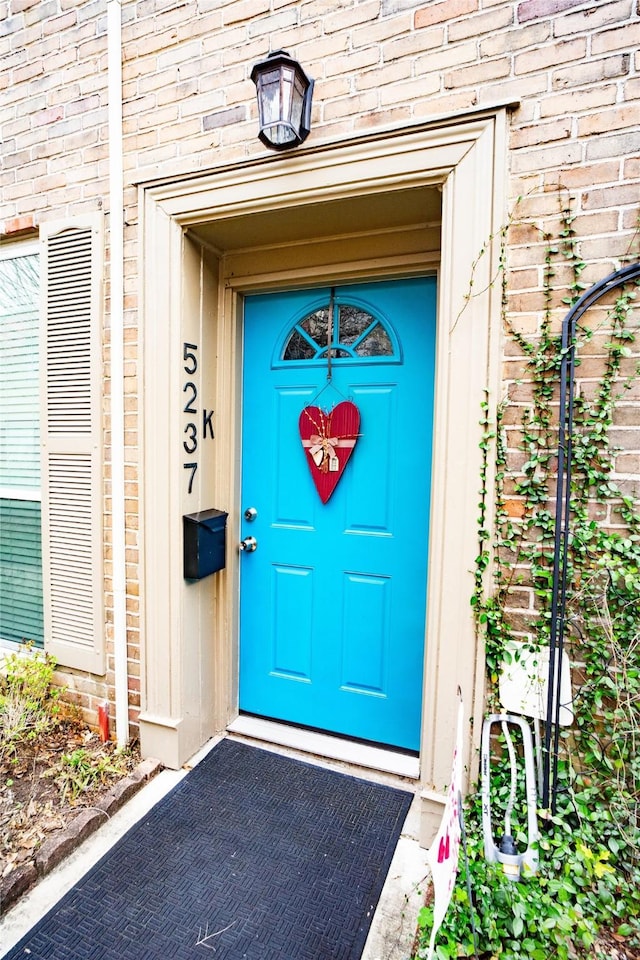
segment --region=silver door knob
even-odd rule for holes
[[[258,543],[255,537],[249,536],[240,541],[239,547],[241,551],[248,552],[253,552],[257,549]]]
[[[249,522],[253,522],[257,517],[257,511],[255,507],[248,507],[244,512],[244,516],[245,520]]]

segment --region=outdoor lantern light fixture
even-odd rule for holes
[[[287,52],[280,50],[270,54],[266,60],[254,65],[250,76],[256,86],[260,128],[259,138],[267,146],[276,150],[286,150],[301,144],[309,134],[312,98],[314,81],[306,75],[299,63],[289,56]]]

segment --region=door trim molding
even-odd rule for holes
[[[462,687],[466,714],[479,732],[484,703],[484,653],[477,640],[471,605],[474,559],[477,552],[477,502],[481,460],[480,403],[488,396],[496,398],[500,384],[500,290],[493,287],[499,272],[499,233],[505,221],[507,170],[507,109],[502,108],[479,116],[298,153],[270,161],[249,162],[183,180],[140,188],[142,247],[141,329],[143,374],[142,511],[143,664],[141,734],[143,752],[184,761],[212,732],[221,730],[237,714],[237,612],[238,566],[233,537],[238,517],[239,384],[240,334],[237,313],[238,290],[250,288],[251,282],[225,274],[225,250],[216,252],[192,240],[186,230],[201,222],[239,218],[250,224],[249,213],[269,211],[276,220],[281,210],[348,197],[437,185],[442,191],[441,267],[439,276],[436,392],[421,777],[423,790],[442,790],[449,781],[457,708],[456,687]],[[182,489],[180,344],[195,329],[208,337],[208,367],[217,424],[215,448],[203,469],[198,495],[187,500]],[[181,514],[214,506],[230,511],[227,569],[195,587],[182,580]],[[277,286],[282,276],[257,271],[256,286]],[[469,737],[464,766],[473,774],[475,746]],[[319,282],[323,269],[298,276],[299,282]],[[379,277],[393,275],[393,265],[379,263]],[[425,811],[425,837],[434,825]],[[186,281],[200,284],[197,297]],[[194,687],[193,670],[201,677],[199,688]],[[172,728],[175,743],[165,743]],[[475,294],[467,297],[472,277]],[[205,639],[194,642],[193,630]],[[349,265],[358,276],[359,263]]]

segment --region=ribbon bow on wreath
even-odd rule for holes
[[[299,420],[300,435],[314,483],[323,503],[326,503],[333,492],[343,472],[357,441],[360,422],[360,416],[357,406],[351,401],[342,401],[331,412],[327,412],[316,406],[307,406],[302,410]]]
[[[329,438],[320,436],[316,434],[312,434],[308,441],[303,441],[303,447],[309,442],[309,452],[316,466],[324,473],[328,471],[331,458],[335,458],[335,449],[339,442],[338,437],[333,437]]]

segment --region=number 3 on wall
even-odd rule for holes
[[[183,432],[186,436],[182,443],[184,452],[190,457],[197,455],[200,440],[197,423],[199,409],[196,403],[198,396],[198,388],[194,380],[188,379],[183,384],[182,391],[186,399],[182,411],[191,417],[195,417],[196,423],[192,418],[185,424]],[[184,341],[183,346],[183,369],[189,378],[193,377],[198,369],[198,345]],[[214,438],[214,432],[212,420],[214,411],[203,408],[202,413],[202,439]],[[194,481],[198,466],[198,459],[183,463],[183,469],[190,471],[188,482],[188,494],[192,494]]]
[[[196,353],[198,346],[184,341],[183,346],[183,370],[190,377],[194,375],[198,368],[198,361]],[[187,434],[187,439],[183,441],[183,447],[186,454],[190,456],[197,452],[198,444],[197,427],[195,423],[189,421],[184,428],[184,433]],[[197,388],[191,380],[187,380],[183,386],[183,392],[188,398],[183,408],[183,412],[192,415],[197,414],[197,409],[193,405],[197,397]],[[193,462],[183,462],[183,468],[190,471],[188,485],[188,494],[192,493],[194,479],[198,468],[198,461]]]

